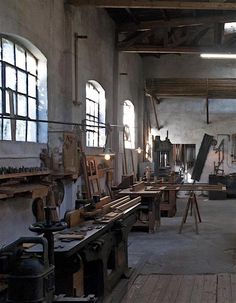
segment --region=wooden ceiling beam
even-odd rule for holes
[[[98,7],[109,8],[139,8],[162,9],[182,9],[213,10],[236,10],[236,5],[235,1],[227,2],[212,1],[210,2],[206,1],[202,2],[198,1],[170,1],[164,0],[160,1],[152,0],[67,0],[67,3],[78,6],[85,5],[89,5]]]
[[[120,51],[130,53],[141,53],[146,54],[144,53],[153,54],[157,53],[162,54],[190,54],[211,53],[229,53],[236,52],[236,48],[232,49],[233,48],[229,49],[221,48],[222,49],[211,47],[202,47],[204,46],[198,47],[193,47],[189,46],[185,47],[184,46],[174,47],[167,47],[148,45],[133,45],[135,46],[125,47],[121,47],[117,49]]]
[[[149,30],[154,28],[163,27],[176,27],[197,26],[206,24],[223,23],[232,22],[236,21],[236,13],[232,13],[234,14],[220,15],[204,17],[179,18],[172,19],[168,21],[166,20],[162,20],[150,21],[140,22],[138,25],[133,23],[126,23],[122,24],[118,27],[118,31],[121,32],[125,32],[137,30],[138,31],[142,31]]]

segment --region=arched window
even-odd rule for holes
[[[125,148],[129,148],[134,149],[135,147],[135,115],[134,106],[132,102],[128,100],[125,100],[123,106],[123,120],[124,130]]]
[[[87,82],[86,87],[86,124],[90,126],[86,126],[86,146],[91,147],[104,147],[105,143],[105,128],[103,128],[106,120],[105,121],[106,106],[105,91],[98,82],[90,80],[92,81]]]
[[[0,119],[0,139],[3,140],[22,141],[27,142],[43,142],[47,141],[47,135],[43,134],[43,136],[39,134],[40,125],[37,121],[39,119],[48,118],[45,114],[47,111],[47,95],[45,69],[43,79],[44,84],[42,84],[40,73],[42,74],[42,66],[40,67],[41,72],[39,72],[39,61],[37,57],[21,43],[10,37],[0,36]],[[47,128],[45,125],[41,128],[47,132]]]

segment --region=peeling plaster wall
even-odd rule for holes
[[[78,51],[77,56],[78,60],[77,64],[78,76],[77,83],[74,84],[78,86],[78,96],[74,96],[75,100],[81,104],[73,107],[73,120],[81,122],[85,119],[86,99],[86,83],[90,80],[95,80],[102,86],[105,91],[107,115],[107,122],[113,122],[113,114],[112,110],[113,106],[113,98],[114,74],[117,70],[114,70],[114,57],[115,53],[114,49],[115,41],[115,27],[113,21],[110,19],[105,11],[101,9],[81,7],[83,8],[73,8],[73,16],[74,14],[72,29],[73,27],[73,32],[81,36],[85,36],[85,38],[77,38],[77,47]]]
[[[230,152],[231,154],[231,142],[229,142],[228,137],[224,135],[217,136],[217,134],[232,134],[236,132],[236,100],[218,100],[214,99],[209,101],[209,110],[210,124],[206,124],[206,104],[205,99],[188,97],[189,98],[168,98],[162,99],[161,103],[157,106],[159,124],[163,127],[158,133],[163,141],[165,139],[167,130],[169,131],[169,138],[173,144],[196,144],[196,151],[198,152],[204,133],[208,133],[218,139],[218,145],[224,138],[225,146],[225,154],[224,169],[226,174],[236,171],[236,166],[231,163]],[[171,55],[165,55],[159,59],[155,59],[150,57],[144,59],[144,72],[145,78],[235,78],[236,74],[236,62],[231,60],[205,60],[201,59],[197,56],[185,55],[181,56]],[[202,175],[200,182],[208,182],[208,175],[214,172],[214,161],[218,161],[216,153],[211,150],[208,156]]]
[[[71,107],[68,101],[72,99],[71,94],[71,81],[66,72],[68,64],[66,54],[68,51],[68,46],[66,38],[67,30],[67,22],[65,9],[63,0],[45,0],[41,1],[33,0],[10,0],[8,1],[0,0],[0,34],[13,35],[16,39],[25,40],[27,45],[28,41],[41,51],[47,59],[48,117],[49,120],[71,121]],[[5,201],[1,201],[1,221],[0,225],[1,229],[0,239],[0,243],[11,242],[19,236],[31,234],[28,230],[28,225],[34,221],[34,219],[31,208],[32,204],[32,200],[27,198],[19,198],[15,199],[8,199]],[[15,142],[6,142],[2,141],[0,144],[0,163],[4,166],[40,166],[39,156],[41,149],[45,144]],[[49,125],[49,132],[55,129],[53,125]],[[10,159],[6,159],[8,155]]]
[[[129,100],[133,103],[135,110],[135,148],[142,145],[142,132],[143,110],[143,103],[144,93],[143,89],[144,85],[143,76],[143,65],[141,57],[137,55],[123,53],[119,53],[118,86],[117,111],[117,116],[116,125],[123,125],[123,104],[125,100]],[[117,176],[117,180],[121,180],[122,171],[122,167],[121,163],[124,158],[123,147],[123,136],[122,127],[117,127],[116,131],[117,135],[115,137],[120,139],[116,141],[117,159],[119,164],[116,169]],[[132,174],[132,167],[131,152],[133,153],[134,165],[135,173],[137,173],[137,165],[138,155],[135,150],[126,150],[127,166],[128,170],[128,174]]]
[[[143,92],[142,69],[142,59],[137,55],[122,55],[118,58],[118,53],[115,48],[115,27],[105,10],[93,8],[81,8],[65,5],[63,0],[0,0],[0,33],[20,36],[35,45],[47,59],[48,119],[66,122],[81,123],[85,116],[85,89],[87,80],[95,80],[100,83],[106,92],[107,108],[107,121],[114,125],[123,120],[117,115],[121,115],[121,102],[127,99],[132,100],[138,112],[137,117],[142,117],[142,111],[139,107],[142,103]],[[28,229],[28,225],[35,221],[31,209],[33,200],[22,198],[1,200],[0,239],[0,244],[6,244],[16,239],[20,236],[33,234]],[[14,142],[2,142],[0,144],[0,165],[29,166],[40,166],[39,155],[42,147],[46,147],[46,144]],[[60,217],[64,216],[65,211],[74,207],[77,189],[80,185],[80,179],[75,182],[65,180],[65,197],[60,209]],[[63,131],[73,128],[55,124],[48,124],[50,148],[59,147],[59,154],[61,150]],[[122,70],[125,65],[129,74],[125,82],[118,75],[118,70]],[[118,151],[116,131],[115,129],[110,140],[114,150]],[[74,34],[87,37],[77,39],[77,64],[75,60],[75,53]],[[86,154],[98,154],[101,149],[85,148]],[[115,161],[117,167],[122,167],[118,156]],[[137,136],[137,142],[141,142],[142,135]],[[75,70],[77,70],[77,80],[75,84]],[[6,159],[9,154],[14,160]],[[136,124],[142,129],[137,119]]]

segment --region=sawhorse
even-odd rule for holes
[[[188,200],[184,213],[181,224],[179,230],[179,235],[182,231],[182,230],[184,223],[186,223],[187,218],[189,210],[190,207],[190,215],[192,215],[192,211],[193,212],[195,224],[196,232],[196,234],[200,233],[198,231],[198,219],[200,223],[201,222],[201,218],[199,210],[197,201],[196,196],[193,190],[192,192],[191,190]]]

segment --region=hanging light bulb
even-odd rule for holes
[[[112,152],[111,149],[106,147],[105,149],[104,147],[103,153],[99,154],[100,156],[104,156],[104,159],[108,161],[109,160],[110,160],[112,155],[113,156],[116,154]]]
[[[138,154],[141,154],[142,150],[141,147],[138,147],[136,150]]]
[[[108,153],[104,155],[104,159],[106,160],[110,160],[111,157],[110,154],[109,155]]]
[[[116,155],[110,150],[112,149],[108,147],[108,138],[111,131],[111,127],[110,124],[107,124],[106,127],[106,138],[105,145],[103,149],[103,153],[100,154],[100,156],[104,156],[104,159],[108,161],[109,160],[112,158],[110,157]]]

